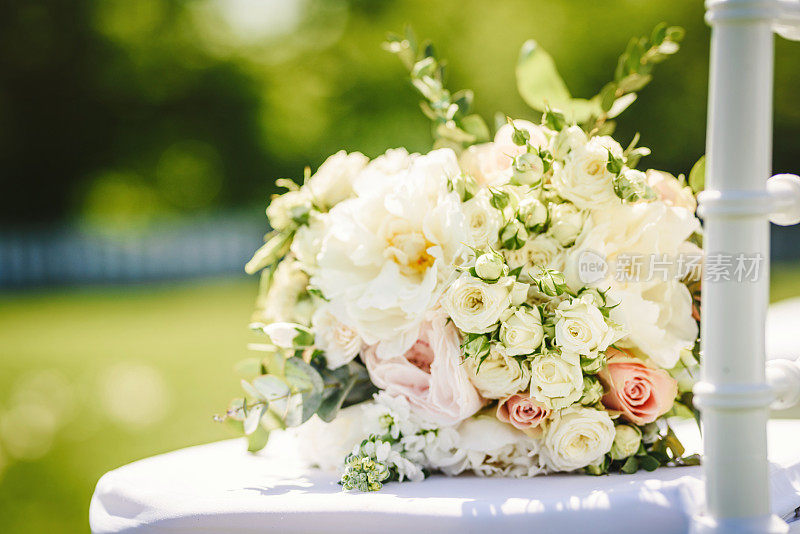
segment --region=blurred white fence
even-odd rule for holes
[[[141,234],[114,237],[88,234],[75,228],[65,227],[56,229],[20,231],[0,231],[0,288],[5,288],[92,283],[123,283],[156,280],[177,279],[243,273],[244,264],[261,244],[264,231],[264,220],[258,213],[244,215],[236,213],[211,217],[162,223]]]

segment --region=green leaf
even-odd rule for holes
[[[465,116],[461,121],[462,129],[475,137],[473,142],[480,142],[487,141],[490,137],[490,130],[482,117],[476,114]]]
[[[271,401],[281,398],[285,398],[290,392],[289,386],[277,377],[272,375],[266,375],[254,379],[253,384],[254,387],[266,400]]]
[[[626,474],[632,474],[638,471],[639,467],[639,463],[638,459],[634,456],[629,456],[621,468],[621,471]]]
[[[639,466],[649,472],[656,470],[660,465],[658,460],[652,456],[646,455],[638,457]]]
[[[269,431],[259,426],[255,430],[255,431],[247,436],[248,440],[248,452],[257,452],[264,448],[268,441],[269,435]]]
[[[704,154],[693,166],[689,174],[688,183],[694,193],[696,194],[704,190],[705,184],[706,171],[705,169],[706,157]]]
[[[301,423],[306,421],[316,413],[322,401],[322,393],[324,388],[324,384],[321,376],[314,368],[300,358],[292,357],[286,361],[285,370],[285,376],[287,381],[294,391],[301,393],[302,401],[302,406]]]
[[[329,422],[335,418],[345,399],[355,383],[357,377],[350,373],[348,366],[343,366],[333,370],[327,370],[323,375],[325,379],[326,387],[322,395],[322,400],[316,414],[324,421]]]
[[[585,122],[592,116],[600,115],[602,111],[599,97],[589,100],[572,97],[566,85],[558,72],[552,57],[534,40],[529,40],[522,45],[516,69],[517,85],[520,94],[525,102],[535,110],[542,112],[549,106],[561,110],[571,122]]]

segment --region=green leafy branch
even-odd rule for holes
[[[471,112],[473,97],[472,91],[465,89],[452,94],[445,86],[445,64],[436,55],[431,42],[419,44],[411,28],[407,27],[403,35],[389,34],[383,47],[398,57],[409,71],[412,84],[424,99],[420,104],[423,112],[433,123],[434,148],[447,147],[460,150],[470,145],[489,140],[490,135],[489,129],[482,117]]]
[[[608,133],[614,126],[607,121],[617,116],[635,101],[637,93],[651,81],[653,66],[679,50],[679,44],[685,33],[682,28],[661,23],[655,27],[649,36],[632,39],[619,59],[613,80],[604,86],[599,94],[589,99],[574,98],[559,73],[551,56],[534,40],[527,41],[522,47],[516,69],[518,91],[528,105],[543,114],[550,108],[559,110],[569,122],[583,125],[588,133]]]

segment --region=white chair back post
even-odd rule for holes
[[[695,518],[691,528],[693,533],[787,533],[789,527],[770,512],[769,477],[766,427],[773,391],[765,378],[765,325],[769,285],[769,219],[779,207],[776,183],[767,184],[771,172],[773,49],[773,32],[780,23],[789,24],[800,3],[787,0],[707,0],[707,20],[712,28],[707,143],[706,191],[700,196],[700,209],[705,221],[706,268],[702,288],[702,378],[695,388],[695,399],[701,410],[704,433],[704,468],[706,483],[705,513]]]

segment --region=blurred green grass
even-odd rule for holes
[[[231,366],[246,355],[246,344],[251,335],[246,328],[256,288],[255,280],[215,280],[168,286],[113,287],[54,291],[3,297],[0,309],[0,524],[4,533],[88,532],[88,505],[95,483],[104,472],[137,459],[183,447],[233,436],[225,426],[212,422],[212,414],[221,412],[239,388]],[[800,266],[776,265],[772,271],[772,301],[800,296]],[[796,410],[782,415],[800,417],[800,411]]]
[[[0,479],[0,530],[6,533],[39,532],[88,532],[87,514],[90,496],[97,479],[106,471],[131,461],[180,447],[226,438],[232,435],[225,426],[212,422],[212,414],[222,412],[239,388],[231,366],[246,355],[247,325],[256,289],[256,280],[216,281],[168,287],[103,288],[47,292],[2,298],[0,317],[0,464],[6,464]],[[12,414],[22,409],[46,420],[23,425]],[[55,413],[55,423],[46,422],[54,418],[36,408],[35,391],[39,397],[54,397],[44,407]],[[52,433],[52,447],[43,451],[35,441],[47,442]],[[12,451],[23,458],[10,458]],[[26,432],[34,443],[26,443]]]

